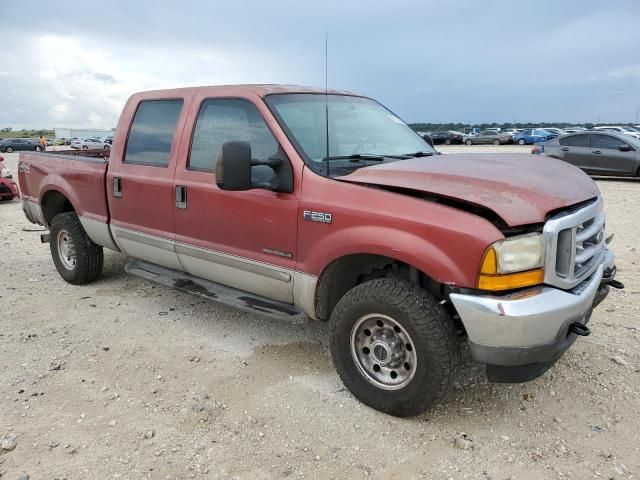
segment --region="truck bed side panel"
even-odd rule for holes
[[[107,224],[109,220],[105,189],[105,179],[108,164],[104,160],[91,158],[45,153],[21,153],[19,164],[19,183],[23,200],[34,202],[41,206],[42,199],[48,192],[57,191],[64,195],[71,203],[78,216],[98,221]]]

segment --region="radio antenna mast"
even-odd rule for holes
[[[327,177],[330,177],[330,151],[329,130],[328,107],[328,32],[325,32],[325,123],[326,145],[326,173]]]

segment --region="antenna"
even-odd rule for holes
[[[328,107],[328,32],[325,31],[325,107],[326,147],[326,173],[327,177],[330,177],[330,159],[329,130]]]

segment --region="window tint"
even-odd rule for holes
[[[589,147],[589,134],[580,134],[578,135],[573,135],[566,137],[560,139],[559,141],[560,145],[564,146],[585,147]]]
[[[126,148],[124,162],[130,164],[139,164],[164,167],[168,165],[172,141],[179,115],[184,101],[180,100],[156,100],[142,101],[138,106],[129,135]]]
[[[188,169],[209,172],[214,172],[218,152],[223,143],[230,141],[246,141],[251,145],[252,159],[264,160],[277,153],[278,144],[255,105],[248,101],[236,99],[210,99],[203,102],[196,122],[191,149]],[[261,166],[252,168],[252,175],[256,181],[267,181],[272,177],[273,171],[268,167]]]
[[[530,135],[532,134],[532,130],[524,130],[522,133],[522,135]]]
[[[612,149],[618,149],[618,147],[623,145],[627,145],[625,142],[615,137],[609,135],[599,134],[591,135],[591,148]]]

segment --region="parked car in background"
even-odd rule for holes
[[[113,140],[113,136],[106,136],[108,137],[104,137],[103,141],[106,143],[109,143],[107,144],[112,145]]]
[[[557,136],[563,135],[566,132],[563,130],[558,128],[552,127],[546,127],[543,129],[550,133],[554,134]]]
[[[509,128],[511,129],[507,129],[501,130],[501,133],[508,135],[515,136],[520,131],[514,128]]]
[[[10,153],[14,151],[25,151],[30,150],[37,151],[41,151],[42,149],[37,140],[31,139],[9,138],[4,140],[0,141],[0,152],[6,153]]]
[[[448,145],[453,144],[462,144],[464,135],[460,132],[454,131],[442,131],[438,132],[430,132],[426,134],[430,137],[434,144],[444,144]]]
[[[561,136],[544,143],[544,151],[545,155],[563,160],[576,166],[588,173],[594,175],[640,176],[640,141],[634,137],[616,132],[602,131],[587,131]]]
[[[594,130],[603,131],[610,131],[632,136],[640,140],[640,132],[626,126],[598,126],[593,128]]]
[[[466,145],[479,144],[492,144],[497,145],[510,143],[512,139],[511,135],[505,134],[491,130],[481,131],[478,135],[468,136],[464,136],[464,142]]]
[[[575,133],[587,130],[585,127],[575,126],[571,126],[573,127],[568,127],[563,129],[565,134],[570,133]]]
[[[86,138],[84,139],[76,140],[71,142],[71,148],[76,149],[85,149],[83,150],[92,149],[100,149],[109,150],[111,146],[110,144],[96,138]]]
[[[545,142],[550,139],[558,135],[552,134],[552,133],[542,129],[527,129],[513,136],[514,142],[520,145],[531,144],[541,142]]]
[[[0,200],[4,201],[11,200],[19,195],[18,189],[16,184],[12,177],[12,172],[5,166],[4,162],[4,158],[0,155]]]

